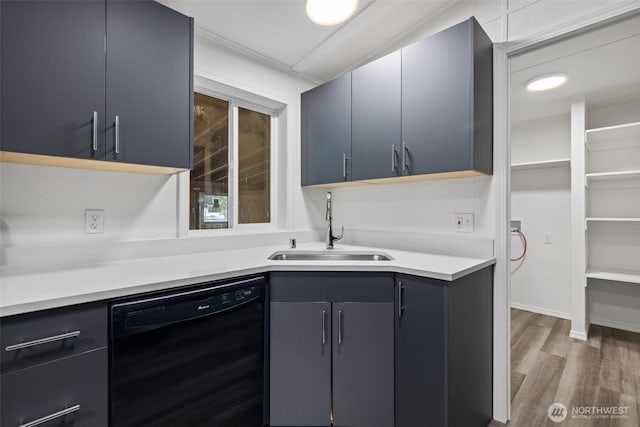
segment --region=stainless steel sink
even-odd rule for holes
[[[279,261],[389,261],[394,259],[387,254],[380,252],[340,252],[318,251],[278,251],[269,256],[267,259]]]

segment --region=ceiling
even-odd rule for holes
[[[511,59],[511,121],[516,122],[565,113],[569,113],[572,99],[579,96],[584,96],[588,107],[592,108],[612,103],[620,103],[640,99],[640,15],[593,30],[586,33],[557,42]],[[568,74],[568,82],[559,88],[546,92],[530,93],[526,91],[526,83],[535,77],[555,72],[562,72]]]
[[[305,0],[158,0],[164,4],[194,18],[197,31],[217,43],[277,68],[297,75],[317,83],[329,80],[346,71],[356,67],[400,47],[400,43],[421,29],[425,23],[455,2],[451,1],[421,0],[361,0],[356,14],[344,24],[325,28],[314,24],[305,16]]]

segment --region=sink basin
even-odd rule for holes
[[[387,254],[379,252],[341,252],[319,251],[278,251],[269,256],[267,259],[279,261],[389,261],[394,259]]]

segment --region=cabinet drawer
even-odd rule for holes
[[[102,347],[107,346],[108,316],[106,303],[92,303],[7,317],[0,319],[0,341],[1,345],[0,372],[5,373]]]
[[[272,272],[270,276],[270,300],[283,302],[324,301],[394,302],[394,284],[393,273],[371,272]]]
[[[71,427],[106,427],[108,419],[108,389],[107,384],[108,358],[107,347],[29,368],[0,375],[1,392],[0,425],[7,427],[17,427],[27,425],[37,425],[34,421],[43,420],[42,424]],[[45,424],[44,418],[51,419]]]

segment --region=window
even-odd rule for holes
[[[189,229],[210,229],[231,228],[237,224],[263,224],[271,222],[271,189],[272,115],[239,106],[235,102],[223,100],[200,93],[194,93],[194,164],[190,176],[190,206]]]

